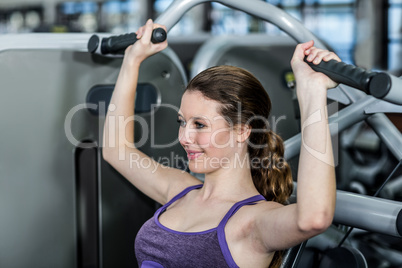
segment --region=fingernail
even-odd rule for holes
[[[152,19],[148,19],[146,23],[149,24],[153,23],[152,22]]]

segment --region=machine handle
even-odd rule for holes
[[[327,62],[322,61],[317,65],[307,61],[305,56],[304,61],[314,70],[325,74],[337,83],[341,83],[363,91],[377,98],[386,100],[395,104],[402,105],[402,79],[384,72],[371,72],[359,67],[334,60],[331,60]]]
[[[374,72],[369,72],[359,67],[334,60],[331,60],[327,62],[322,61],[317,65],[307,61],[307,55],[304,60],[313,70],[324,73],[335,82],[344,84],[361,90],[368,93],[370,81],[375,74]]]
[[[100,50],[101,54],[123,54],[126,48],[134,43],[138,40],[136,33],[128,33],[130,34],[125,34],[117,36],[113,36],[106,38],[102,38],[102,40],[96,35],[94,35],[89,39],[88,44],[88,51],[91,53],[95,53],[100,45]],[[166,31],[162,28],[157,28],[153,30],[151,40],[152,43],[160,43],[166,40],[167,36]]]

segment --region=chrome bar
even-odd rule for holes
[[[345,225],[365,230],[397,237],[402,237],[402,202],[399,202],[385,199],[337,190],[337,195],[335,213],[333,222],[339,224]],[[290,199],[289,198],[290,203],[295,203],[297,199],[297,183],[295,183],[293,193]]]
[[[337,113],[329,117],[329,124],[332,137],[333,136],[346,129],[352,125],[365,119],[370,116],[364,112],[364,108],[368,106],[377,100],[371,96],[366,96],[341,110]],[[301,140],[301,135],[300,133],[285,141],[285,159],[290,159],[296,156],[300,152]]]
[[[313,39],[316,47],[327,48],[317,37],[304,27],[302,23],[281,9],[264,1],[256,0],[220,0],[216,1],[206,0],[175,0],[155,21],[155,22],[166,26],[168,31],[177,23],[188,10],[197,5],[208,2],[217,2],[231,8],[243,11],[251,15],[271,23],[278,27],[298,42],[305,42]]]

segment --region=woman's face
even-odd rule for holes
[[[199,173],[210,173],[222,168],[228,168],[234,159],[237,145],[235,133],[233,129],[233,124],[229,124],[218,112],[221,105],[217,102],[206,98],[198,91],[186,91],[182,98],[180,110],[178,114],[178,121],[180,125],[179,130],[179,140],[181,144],[186,151],[189,162],[189,167],[192,172]]]

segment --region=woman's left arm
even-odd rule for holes
[[[335,87],[336,83],[325,75],[312,70],[303,60],[306,55],[308,61],[318,64],[323,60],[328,61],[332,59],[341,61],[334,53],[313,47],[313,41],[300,44],[296,47],[291,63],[296,80],[298,98],[301,116],[301,131],[302,137],[297,182],[297,203],[285,206],[269,202],[261,215],[257,217],[256,229],[265,248],[270,252],[291,247],[309,238],[325,231],[331,224],[334,216],[336,197],[336,185],[334,163],[331,137],[328,124],[327,105],[327,89]]]

